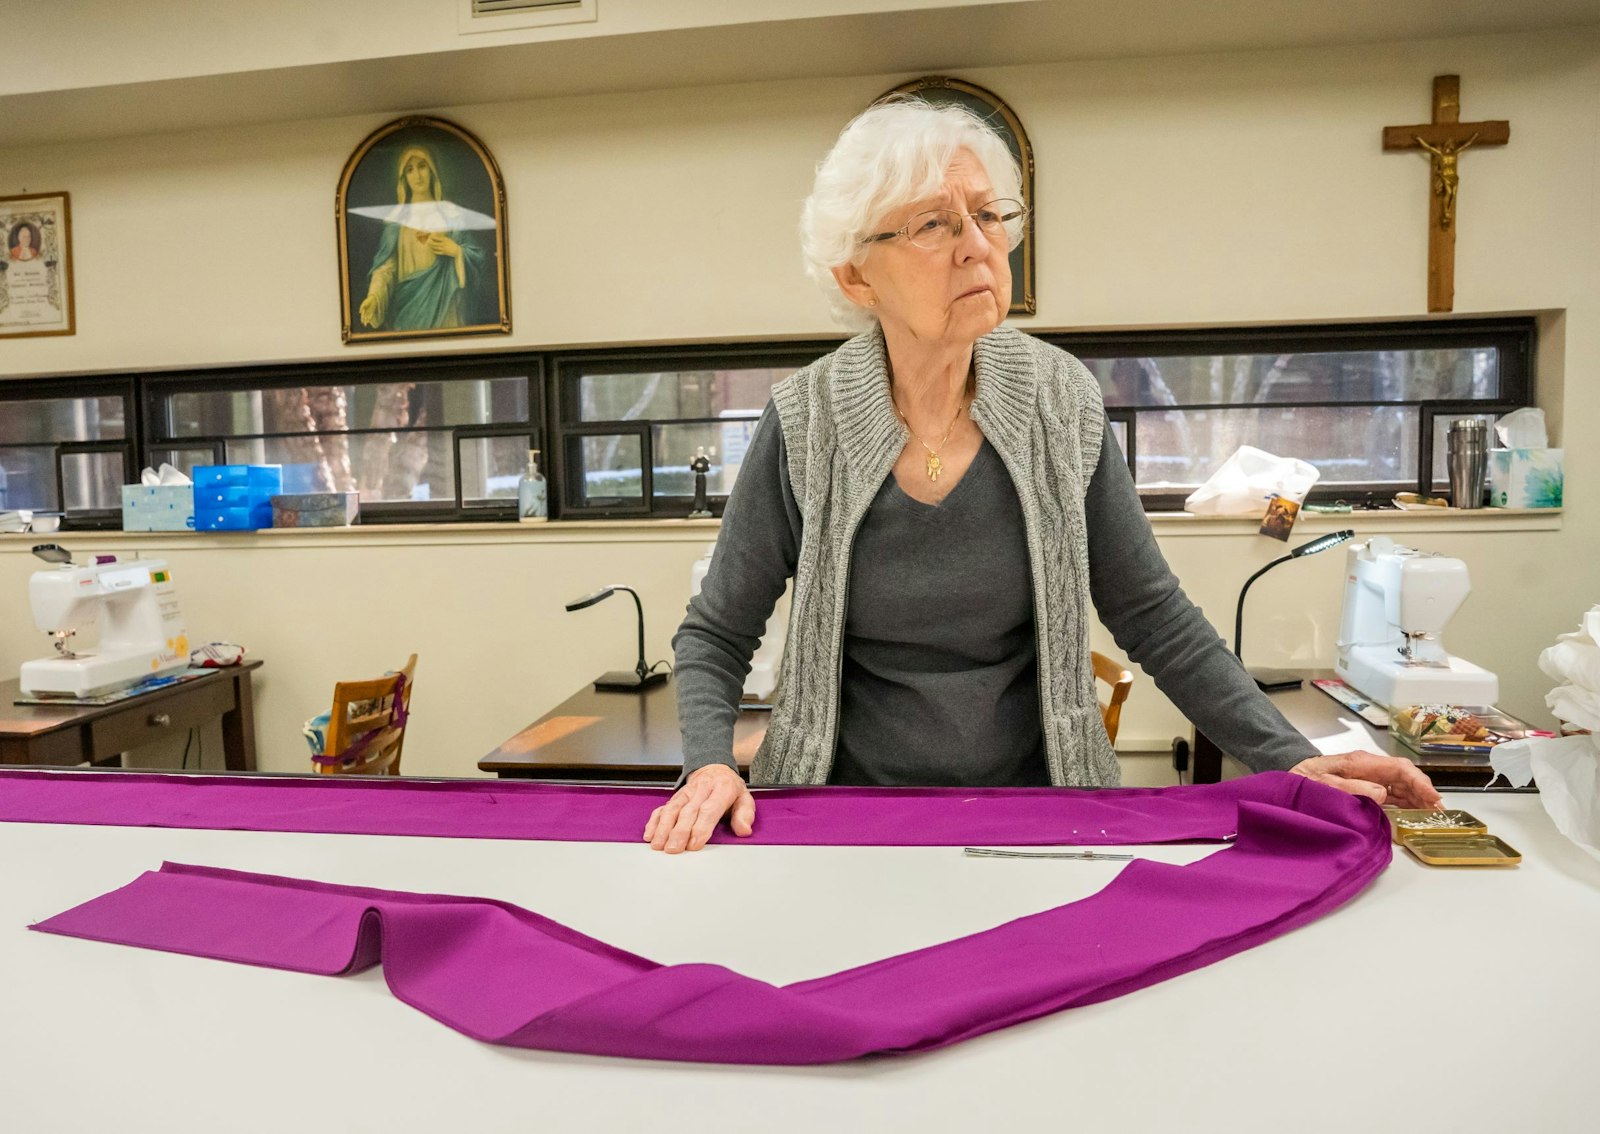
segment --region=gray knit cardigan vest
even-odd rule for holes
[[[1084,497],[1099,455],[1106,422],[1097,381],[1073,356],[1010,328],[999,328],[975,343],[976,392],[969,414],[1001,457],[1020,497],[1033,586],[1043,734],[1051,783],[1060,786],[1111,786],[1120,782],[1119,767],[1099,713],[1089,649],[1090,604]],[[755,784],[825,784],[835,756],[851,549],[862,519],[910,437],[894,412],[883,335],[874,329],[779,383],[772,392],[787,450],[791,487],[803,520],[779,695],[749,779]]]

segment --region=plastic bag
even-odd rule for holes
[[[1540,802],[1560,832],[1595,858],[1600,859],[1600,743],[1594,735],[1582,735],[1513,741],[1496,746],[1490,753],[1491,768],[1516,788],[1537,779]]]
[[[1231,515],[1261,517],[1265,515],[1270,497],[1276,494],[1300,504],[1318,479],[1319,471],[1309,463],[1295,458],[1283,458],[1250,446],[1241,446],[1211,477],[1188,497],[1184,506],[1186,511],[1201,515]]]
[[[308,744],[312,756],[320,756],[324,754],[326,749],[326,735],[331,719],[330,713],[324,712],[307,720],[303,725],[302,732]]]

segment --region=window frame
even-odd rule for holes
[[[557,502],[557,516],[568,519],[649,518],[652,514],[654,479],[652,422],[647,421],[611,421],[559,427],[554,431],[556,451],[561,458],[554,464],[561,470],[550,497]],[[575,490],[582,475],[581,461],[572,461],[569,457],[573,444],[587,437],[637,437],[641,458],[641,494],[639,504],[586,505],[575,503],[569,492]],[[578,465],[577,476],[569,475],[571,465]]]
[[[840,336],[757,342],[649,345],[551,350],[496,350],[171,371],[160,373],[18,379],[0,384],[0,410],[8,401],[119,397],[124,408],[125,436],[121,440],[21,442],[15,446],[51,450],[58,502],[66,504],[62,459],[76,452],[122,450],[127,483],[158,454],[175,449],[208,449],[221,460],[230,441],[304,434],[254,433],[177,436],[170,426],[171,398],[178,394],[338,385],[369,385],[397,381],[439,382],[526,378],[528,415],[522,421],[411,427],[450,436],[454,499],[366,504],[361,509],[364,523],[450,523],[511,520],[517,515],[514,497],[468,503],[461,477],[462,443],[474,438],[524,435],[541,452],[552,520],[684,518],[692,508],[692,496],[654,496],[654,427],[723,423],[731,418],[693,417],[581,420],[580,385],[592,374],[759,368],[793,372],[838,347]],[[1030,333],[1079,357],[1110,359],[1203,354],[1264,354],[1492,346],[1498,350],[1500,393],[1492,399],[1426,399],[1212,403],[1172,406],[1107,406],[1107,419],[1126,425],[1125,459],[1136,476],[1139,416],[1171,410],[1394,406],[1417,409],[1417,466],[1412,490],[1433,495],[1434,422],[1445,415],[1500,414],[1535,404],[1536,318],[1507,317],[1112,332],[1030,329]],[[569,490],[582,472],[566,455],[574,438],[619,434],[639,438],[644,494],[641,503],[592,506],[568,502]],[[1388,500],[1398,487],[1392,484],[1317,486],[1308,500]],[[78,510],[63,517],[64,529],[118,528],[119,510]],[[1150,513],[1181,510],[1186,492],[1140,492],[1141,505]],[[348,438],[396,430],[367,427],[341,431]],[[720,516],[727,498],[711,496],[712,513]],[[759,409],[741,420],[759,420]]]
[[[488,498],[470,504],[462,491],[462,442],[477,440],[524,436],[528,438],[530,449],[538,448],[538,436],[533,425],[515,424],[452,426],[452,461],[457,506],[467,518],[481,520],[500,520],[518,517],[518,504],[516,494],[504,499]],[[529,390],[529,399],[531,403],[538,392]],[[548,485],[549,475],[541,461],[541,471],[545,474]],[[547,456],[541,451],[541,458]]]
[[[123,438],[97,441],[57,439],[37,442],[0,442],[4,448],[50,450],[50,463],[54,474],[57,508],[32,511],[59,511],[62,515],[61,528],[65,530],[99,530],[120,528],[122,516],[120,496],[114,509],[67,509],[63,457],[77,453],[122,452],[125,484],[136,481],[139,468],[135,458],[143,452],[140,432],[142,416],[136,380],[126,376],[71,376],[60,378],[35,378],[0,381],[0,412],[8,403],[39,400],[78,400],[116,397],[122,401],[124,428]],[[18,507],[7,502],[5,510]]]
[[[539,449],[545,417],[545,354],[541,352],[495,352],[444,356],[429,355],[279,366],[253,366],[145,376],[142,382],[143,456],[159,450],[211,447],[219,459],[224,459],[228,442],[320,435],[299,432],[205,433],[179,437],[170,425],[171,398],[180,394],[271,390],[324,386],[379,385],[395,381],[440,382],[526,378],[527,384],[527,418],[514,422],[411,426],[403,430],[378,427],[357,427],[326,434],[352,438],[401,432],[448,435],[454,488],[453,500],[362,503],[361,515],[363,523],[455,523],[516,519],[517,505],[514,495],[501,503],[466,503],[460,476],[460,443],[463,438],[504,435],[527,435]]]
[[[1358,500],[1370,504],[1405,490],[1432,496],[1433,419],[1444,414],[1506,413],[1518,407],[1534,405],[1537,326],[1533,316],[1243,328],[1204,328],[1151,332],[1038,332],[1036,336],[1082,359],[1138,358],[1217,354],[1292,354],[1343,351],[1397,351],[1492,346],[1498,350],[1500,393],[1492,399],[1302,400],[1178,404],[1174,406],[1106,406],[1107,419],[1127,422],[1127,465],[1137,484],[1137,417],[1173,411],[1305,408],[1415,407],[1418,412],[1418,456],[1412,482],[1397,486],[1393,483],[1317,484],[1306,498],[1311,503]],[[1138,492],[1146,513],[1181,511],[1188,492]],[[1213,454],[1218,465],[1230,454]]]
[[[770,343],[651,348],[640,347],[552,353],[550,415],[552,448],[562,459],[552,462],[552,500],[560,500],[560,517],[569,519],[640,518],[686,518],[693,509],[693,495],[654,496],[654,465],[654,431],[655,426],[716,424],[737,420],[759,421],[762,409],[743,417],[644,417],[633,419],[582,419],[580,386],[583,378],[594,375],[634,372],[643,367],[653,372],[755,368],[796,371],[837,348],[844,339],[823,340],[792,340]],[[570,476],[583,474],[566,460],[569,437],[635,435],[640,436],[643,491],[642,504],[588,506],[569,502]],[[707,504],[714,516],[720,517],[727,501],[727,494],[709,494]]]

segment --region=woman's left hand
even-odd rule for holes
[[[433,233],[429,238],[427,246],[435,255],[453,257],[459,256],[462,250],[459,244],[442,233]]]
[[[1442,797],[1429,780],[1410,760],[1359,750],[1332,755],[1309,758],[1290,768],[1290,772],[1328,785],[1351,794],[1364,795],[1381,804],[1390,803],[1403,808],[1442,808]]]

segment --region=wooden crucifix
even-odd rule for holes
[[[1459,178],[1459,154],[1470,146],[1505,145],[1509,140],[1509,122],[1502,120],[1460,123],[1459,75],[1440,75],[1433,79],[1432,122],[1424,124],[1384,127],[1383,136],[1384,151],[1420,149],[1429,153],[1432,175],[1429,214],[1428,311],[1445,313],[1453,308],[1456,221]]]

